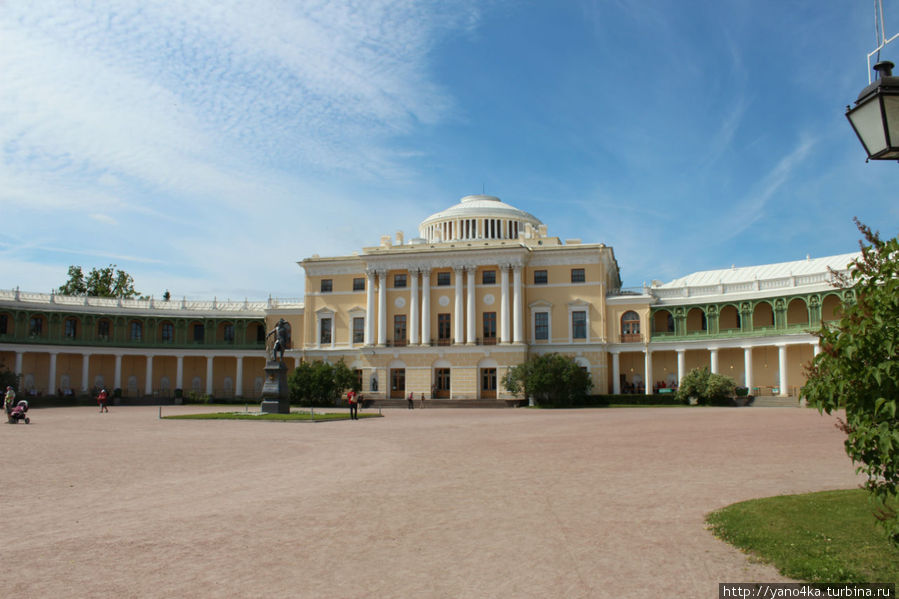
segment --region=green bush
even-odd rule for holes
[[[356,384],[355,374],[341,360],[335,364],[330,364],[322,361],[310,362],[302,362],[288,377],[289,401],[302,406],[332,406],[339,405],[343,392]]]
[[[503,378],[503,386],[513,394],[523,393],[527,397],[533,398],[536,405],[548,408],[567,408],[585,402],[592,383],[589,374],[578,365],[572,358],[555,353],[531,356],[527,361],[508,370]]]
[[[707,367],[692,369],[682,380],[675,396],[683,403],[689,403],[694,397],[699,405],[732,405],[732,399],[735,393],[736,386],[733,380],[724,375],[711,373]]]

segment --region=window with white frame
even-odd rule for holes
[[[549,313],[545,311],[534,312],[534,336],[535,340],[549,340]]]
[[[573,310],[571,313],[571,329],[572,339],[587,339],[587,314],[586,310]]]

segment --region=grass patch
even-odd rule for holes
[[[892,547],[873,516],[873,506],[864,490],[854,489],[765,498],[738,503],[707,515],[707,521],[714,535],[777,567],[784,576],[808,582],[871,583],[899,583],[899,549]]]
[[[322,421],[350,420],[348,413],[338,413],[318,412],[314,414],[299,412],[292,412],[288,414],[249,412],[222,412],[218,413],[210,413],[190,414],[163,416],[163,419],[198,420],[243,420],[266,421],[280,421],[284,422],[295,421],[315,422]],[[359,418],[379,418],[381,414],[359,414]]]

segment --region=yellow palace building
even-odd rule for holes
[[[843,272],[857,253],[760,266],[697,272],[668,283],[632,290],[623,290],[613,249],[604,244],[552,237],[540,219],[489,195],[472,195],[422,221],[415,238],[387,236],[349,256],[306,258],[299,263],[306,273],[303,299],[254,302],[115,300],[0,290],[0,362],[20,375],[22,393],[81,395],[101,386],[121,390],[123,397],[169,398],[179,389],[225,398],[259,399],[262,387],[266,332],[282,317],[289,325],[290,341],[284,361],[295,366],[303,360],[344,361],[356,374],[367,398],[434,397],[452,399],[512,399],[500,383],[504,372],[536,353],[557,352],[573,357],[592,377],[595,393],[651,393],[658,387],[672,388],[691,368],[705,366],[751,388],[756,395],[795,395],[804,380],[803,367],[819,350],[814,332],[823,322],[836,319],[842,301],[852,301],[852,291],[833,288],[828,268]]]

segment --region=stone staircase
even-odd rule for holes
[[[751,407],[799,407],[799,399],[792,397],[766,396],[757,396],[753,402]]]
[[[527,402],[515,400],[496,400],[458,399],[454,400],[442,399],[431,400],[427,398],[424,403],[424,409],[465,408],[502,408],[515,407],[519,404],[527,405]],[[397,408],[408,409],[408,402],[404,399],[374,399],[369,405],[369,400],[365,400],[365,409],[374,408]],[[417,397],[414,401],[414,409],[420,409],[421,402]]]

